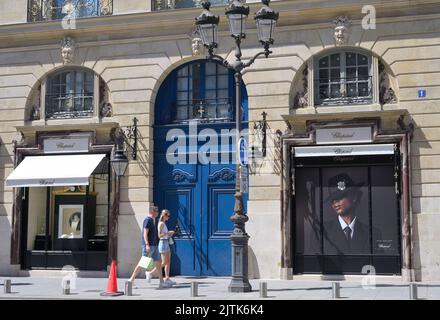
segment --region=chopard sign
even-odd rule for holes
[[[52,185],[56,182],[53,180],[47,180],[41,179],[43,180],[39,180],[39,184],[42,185]]]
[[[353,152],[353,148],[335,148],[334,151],[334,153],[338,155],[351,154]]]
[[[89,137],[83,138],[52,138],[44,140],[44,153],[61,153],[66,152],[70,153],[75,152],[89,152]]]
[[[372,131],[371,127],[355,127],[343,128],[321,128],[316,130],[316,144],[353,143],[365,143],[372,142]]]
[[[67,144],[60,142],[61,143],[57,143],[56,147],[60,149],[74,149],[75,145],[75,143]]]
[[[335,131],[337,132],[332,132],[331,134],[333,138],[338,139],[344,139],[353,138],[355,134],[355,132],[350,133],[352,134],[346,133],[342,133],[344,132]]]

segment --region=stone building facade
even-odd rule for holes
[[[439,242],[440,152],[439,134],[440,118],[440,2],[432,0],[420,1],[370,1],[377,14],[376,28],[366,29],[361,25],[365,16],[362,1],[273,1],[270,6],[280,12],[273,52],[267,59],[259,58],[243,75],[247,96],[250,145],[261,146],[260,131],[254,128],[262,119],[262,112],[267,112],[267,155],[251,161],[247,204],[249,244],[249,272],[255,278],[289,278],[298,274],[321,272],[305,264],[298,268],[298,232],[299,171],[295,158],[305,147],[331,145],[332,141],[320,144],[317,137],[328,129],[355,128],[370,128],[371,135],[360,140],[348,140],[348,145],[369,145],[361,156],[378,155],[377,144],[393,145],[396,152],[384,152],[394,157],[397,196],[395,258],[385,263],[396,264],[386,274],[396,274],[406,279],[439,280],[440,247]],[[44,18],[39,1],[0,1],[0,275],[27,274],[27,251],[35,250],[33,241],[23,237],[24,225],[31,223],[33,211],[40,202],[46,204],[45,188],[16,188],[6,185],[6,180],[25,156],[33,155],[45,156],[43,139],[88,137],[90,154],[103,153],[109,158],[118,145],[117,132],[133,125],[133,117],[138,120],[138,152],[135,160],[131,158],[126,175],[121,180],[119,205],[115,210],[114,173],[108,170],[96,173],[96,191],[101,190],[95,200],[103,207],[102,217],[118,211],[114,242],[119,274],[125,276],[131,273],[140,255],[139,241],[142,223],[149,206],[156,202],[154,172],[161,163],[155,163],[155,121],[161,89],[175,70],[205,58],[203,49],[193,43],[194,20],[201,8],[167,8],[165,3],[153,1],[100,1],[97,16],[75,19],[75,28],[65,29],[60,20]],[[83,116],[51,117],[48,101],[51,77],[62,71],[92,74],[88,86],[93,87],[89,112]],[[223,7],[211,7],[213,12],[221,16],[218,54],[233,60],[233,41],[229,35]],[[253,21],[248,20],[248,37],[243,42],[243,59],[247,59],[261,50]],[[325,89],[319,80],[326,58],[339,61],[325,70],[338,73],[337,81]],[[354,82],[357,92],[350,100],[348,79],[341,88],[341,78],[348,78],[351,55],[358,57],[354,67],[358,73]],[[21,206],[33,196],[36,200],[25,211]],[[262,5],[247,0],[253,13]],[[364,80],[360,78],[361,68],[369,68]],[[341,59],[345,62],[345,73],[341,75]],[[367,89],[366,94],[359,94],[362,87]],[[345,273],[362,273],[357,269]],[[346,26],[341,35],[337,29]],[[375,245],[373,233],[371,243]]]

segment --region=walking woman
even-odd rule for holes
[[[164,209],[161,213],[159,220],[158,229],[159,239],[160,239],[158,248],[162,258],[162,265],[165,270],[165,277],[164,282],[169,285],[173,285],[177,283],[171,280],[169,276],[170,270],[171,253],[170,248],[169,239],[174,235],[174,231],[168,231],[166,223],[170,218],[170,214],[169,210]]]

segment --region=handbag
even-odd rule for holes
[[[139,266],[147,270],[148,271],[153,269],[155,264],[153,259],[149,257],[143,256],[142,256],[138,263],[138,267]]]

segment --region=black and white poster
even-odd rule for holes
[[[399,251],[399,226],[397,205],[392,167],[387,166],[359,167],[302,168],[296,172],[296,214],[295,218],[296,226],[295,249],[297,254],[312,255],[397,255]]]

